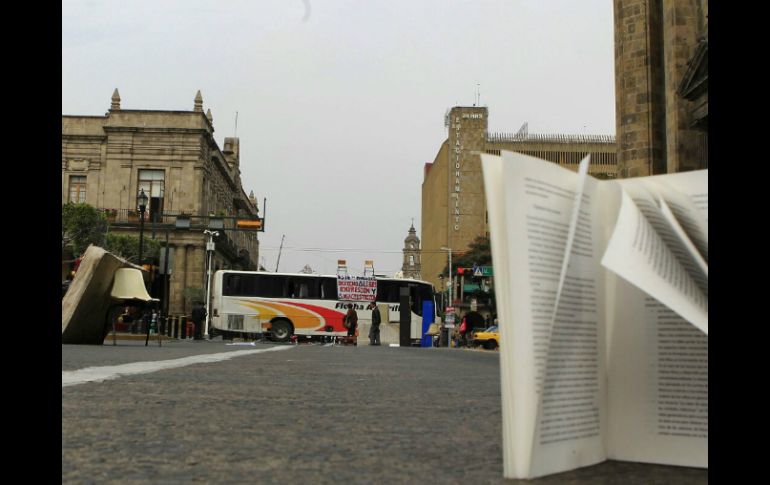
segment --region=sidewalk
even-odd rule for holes
[[[113,340],[113,338],[116,340],[145,340],[148,336],[144,334],[124,332],[116,332],[114,335],[113,332],[109,332],[105,338],[104,342],[106,343]],[[164,335],[160,335],[162,341],[175,340],[181,340]],[[149,337],[150,341],[158,341],[158,335],[153,332]]]

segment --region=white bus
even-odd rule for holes
[[[359,337],[365,341],[371,324],[371,310],[367,310],[368,302],[343,301],[338,299],[337,276],[294,273],[278,273],[226,270],[215,271],[212,282],[210,334],[215,335],[233,336],[239,334],[259,335],[264,334],[276,341],[287,341],[293,336],[346,336],[347,331],[342,324],[348,302],[353,304],[359,316]],[[418,280],[377,277],[377,288],[376,301],[381,313],[381,340],[383,344],[399,342],[400,305],[399,300],[400,288],[409,288],[411,325],[410,336],[413,344],[418,344],[423,335],[423,308],[428,309],[427,321],[437,321],[434,288],[430,283]]]

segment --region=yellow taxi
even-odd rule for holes
[[[497,325],[493,325],[486,329],[478,331],[472,332],[471,337],[471,343],[475,346],[482,346],[486,349],[492,350],[499,347],[500,341],[499,331]]]

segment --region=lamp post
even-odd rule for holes
[[[448,252],[448,278],[449,292],[448,290],[449,301],[447,306],[453,306],[453,284],[452,261],[452,249],[447,247],[441,247],[441,249]],[[446,332],[446,346],[450,348],[450,342],[451,338],[449,330],[449,326],[445,328]],[[452,317],[452,326],[454,326],[454,314]],[[444,322],[446,327],[446,323],[447,318],[445,314]]]
[[[142,264],[143,248],[144,215],[146,210],[148,199],[147,195],[144,193],[143,189],[140,189],[140,192],[137,198],[137,202],[140,214],[140,227],[139,242],[138,263],[141,267]]]
[[[446,250],[448,253],[448,274],[449,296],[449,305],[453,305],[453,284],[452,261],[452,249],[445,247],[441,247],[442,250]]]
[[[208,253],[207,276],[206,293],[206,315],[204,321],[204,338],[209,340],[209,327],[208,323],[210,318],[210,294],[211,280],[212,258],[215,249],[215,245],[213,238],[220,234],[216,231],[204,230],[204,234],[208,235],[209,237],[206,248]]]

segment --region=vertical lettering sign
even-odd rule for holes
[[[338,293],[338,299],[342,301],[375,301],[377,292],[377,281],[375,277],[339,275],[337,279]]]
[[[461,163],[460,163],[462,148],[463,148],[460,140],[461,116],[455,116],[455,122],[454,126],[455,132],[454,161],[454,171],[455,177],[453,186],[450,184],[451,197],[454,198],[454,208],[449,210],[454,212],[454,222],[453,227],[454,231],[460,231],[460,214],[461,170]],[[462,113],[462,119],[483,119],[483,113]]]
[[[454,230],[459,232],[460,212],[460,167],[461,169],[460,160],[460,155],[462,148],[460,141],[460,131],[461,125],[459,116],[455,116],[455,146],[454,150],[455,158],[454,162],[455,176],[454,191],[453,195],[454,201]]]

